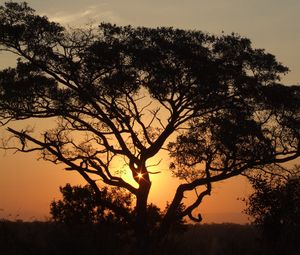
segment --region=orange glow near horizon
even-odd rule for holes
[[[4,218],[12,220],[18,219],[29,220],[43,220],[49,217],[49,207],[52,200],[62,198],[59,190],[59,186],[63,186],[67,183],[74,185],[84,185],[86,184],[82,177],[76,172],[64,171],[64,164],[57,165],[41,160],[37,161],[38,155],[35,153],[20,153],[14,154],[3,151],[1,160],[0,179],[0,219]],[[251,187],[244,177],[235,177],[235,178],[213,185],[211,197],[205,197],[202,203],[195,213],[201,213],[205,224],[211,222],[220,223],[224,222],[243,223],[248,223],[248,217],[241,213],[245,207],[244,202],[237,199],[247,197],[251,192]],[[168,202],[171,202],[178,186],[181,182],[177,179],[173,177],[169,167],[169,159],[168,154],[164,149],[158,154],[147,161],[147,167],[150,175],[151,187],[149,198],[149,203],[155,204],[163,210],[164,210]],[[132,172],[122,158],[115,160],[112,171],[135,187],[138,187],[137,182],[133,179]],[[186,192],[184,201],[188,206],[195,198],[195,192]],[[42,127],[51,127],[51,124],[43,123]],[[0,135],[4,136],[4,129],[0,130]],[[102,181],[97,182],[100,186]]]

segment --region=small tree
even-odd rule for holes
[[[201,216],[195,217],[193,213],[205,196],[210,194],[213,183],[237,176],[248,170],[275,163],[285,162],[299,157],[299,120],[300,86],[285,86],[279,83],[281,75],[289,69],[276,61],[275,57],[261,49],[252,48],[250,40],[235,34],[216,36],[197,31],[168,28],[119,27],[111,24],[102,24],[96,29],[71,30],[38,15],[25,3],[8,2],[0,8],[0,49],[19,56],[16,68],[8,68],[0,72],[0,115],[2,125],[8,125],[11,121],[29,119],[47,119],[56,120],[57,126],[38,133],[31,129],[21,129],[7,128],[19,145],[6,144],[5,148],[25,152],[39,151],[43,159],[56,163],[63,163],[67,171],[76,171],[85,179],[95,192],[95,196],[101,196],[100,188],[103,183],[128,190],[136,199],[136,213],[134,224],[139,244],[146,244],[148,236],[147,217],[147,203],[151,185],[151,173],[148,160],[157,156],[162,149],[169,150],[172,161],[171,168],[175,177],[180,177],[181,181],[160,226],[160,235],[164,236],[173,223],[186,216],[200,222]],[[121,177],[114,167],[120,160],[127,164],[135,185]],[[179,210],[186,193],[199,187],[195,201],[187,205],[183,211]]]
[[[62,200],[54,201],[50,204],[50,213],[54,221],[70,225],[100,223],[111,223],[120,225],[132,221],[128,218],[124,219],[123,216],[125,211],[128,217],[131,217],[130,213],[133,211],[132,200],[130,193],[125,193],[117,189],[109,190],[106,187],[100,190],[101,196],[95,196],[94,191],[91,187],[87,185],[83,187],[79,186],[72,186],[67,183],[64,187],[60,187],[60,192],[62,193],[63,199]],[[122,211],[122,214],[116,214],[117,210]],[[113,210],[108,208],[115,208]]]
[[[278,176],[272,177],[264,175],[259,177],[251,178],[251,181],[254,192],[246,201],[247,205],[247,209],[244,211],[253,218],[253,223],[261,230],[263,238],[270,247],[279,254],[282,252],[295,252],[295,248],[299,252],[300,248],[298,241],[300,234],[300,185],[299,166],[296,169],[296,174],[283,179]]]

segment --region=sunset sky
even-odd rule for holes
[[[282,82],[286,84],[300,84],[300,24],[299,20],[300,0],[206,0],[148,0],[111,0],[107,1],[97,0],[53,0],[49,1],[37,0],[28,0],[29,5],[36,10],[38,14],[46,15],[52,20],[68,26],[82,26],[86,24],[97,24],[104,21],[114,23],[118,25],[127,25],[152,27],[169,26],[186,29],[199,30],[215,34],[234,32],[251,39],[255,47],[265,49],[276,56],[279,61],[290,68],[290,73],[283,78]],[[69,183],[74,184],[85,184],[77,173],[64,172],[62,165],[53,165],[49,162],[37,161],[38,154],[13,154],[9,152],[0,151],[0,218],[33,220],[48,217],[50,202],[55,198],[59,198],[59,186]],[[212,196],[205,199],[200,208],[204,222],[228,222],[243,223],[247,222],[247,217],[241,213],[244,207],[244,203],[237,199],[247,196],[251,190],[245,178],[240,177],[220,183],[213,188]],[[154,177],[150,201],[164,208],[166,201],[171,200],[177,184],[176,180],[169,177],[168,162],[162,162],[160,168],[166,171]],[[14,58],[7,54],[0,53],[0,70],[15,63]],[[0,131],[0,136],[7,135],[2,127]],[[6,1],[0,0],[1,5]]]

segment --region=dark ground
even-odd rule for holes
[[[3,220],[0,223],[0,254],[7,255],[86,255],[94,254],[111,255],[119,254],[128,255],[133,253],[134,238],[130,232],[125,232],[112,226],[89,226],[85,225],[68,227],[47,222],[34,222],[30,223],[22,222],[11,222]],[[152,252],[153,255],[175,255],[179,254],[186,255],[202,254],[209,255],[254,255],[279,254],[300,255],[300,244],[295,244],[287,246],[279,242],[270,244],[266,244],[259,235],[258,231],[253,227],[249,225],[223,224],[202,225],[188,226],[186,231],[170,235],[159,250]]]

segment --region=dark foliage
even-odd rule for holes
[[[295,254],[299,254],[300,250],[299,240],[300,236],[300,180],[299,175],[284,180],[277,178],[271,180],[264,178],[260,178],[252,179],[251,182],[255,192],[246,200],[248,208],[244,211],[252,217],[254,223],[260,230],[267,249],[273,254],[280,254],[284,253]]]
[[[102,189],[99,196],[95,195],[94,190],[88,185],[83,187],[79,186],[72,186],[67,183],[64,187],[60,187],[60,191],[64,199],[56,201],[53,201],[50,206],[50,213],[54,222],[62,223],[70,225],[101,223],[108,223],[121,225],[126,223],[125,219],[120,215],[116,214],[116,210],[114,211],[110,210],[108,205],[113,205],[116,207],[126,210],[130,213],[133,211],[132,201],[132,197],[130,193],[117,189],[108,189],[107,187]]]

